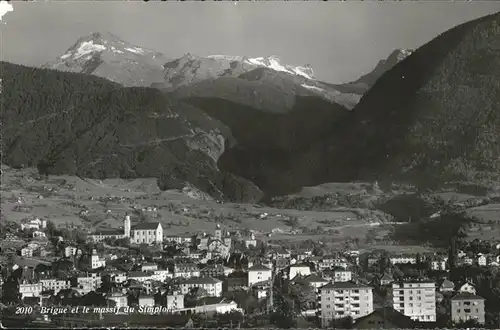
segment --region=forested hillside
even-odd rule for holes
[[[226,143],[233,140],[229,129],[200,110],[169,98],[154,88],[124,88],[114,83],[93,76],[24,67],[7,63],[0,63],[3,77],[3,106],[2,117],[3,131],[2,150],[3,162],[14,167],[35,166],[43,173],[73,174],[95,178],[118,177],[158,177],[161,188],[180,188],[189,183],[219,198],[232,200],[243,196],[252,200],[260,198],[260,190],[248,181],[218,170],[216,162],[225,149]]]

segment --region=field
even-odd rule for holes
[[[16,170],[2,165],[1,206],[2,221],[11,220],[16,222],[37,217],[50,220],[58,227],[79,228],[87,232],[108,228],[121,228],[125,214],[132,214],[132,225],[141,221],[161,221],[165,235],[208,233],[212,233],[218,223],[225,229],[254,231],[258,239],[265,240],[299,242],[307,240],[324,243],[332,247],[340,246],[347,242],[356,242],[360,249],[382,248],[393,251],[414,250],[421,247],[392,245],[389,238],[390,228],[395,225],[385,213],[371,209],[361,208],[335,207],[320,211],[311,211],[277,208],[253,204],[219,203],[201,192],[189,187],[179,190],[159,191],[154,178],[128,180],[118,179],[95,180],[71,176],[40,176],[35,169]],[[485,224],[468,229],[470,238],[493,239],[500,237],[500,203],[471,208],[466,211]],[[331,183],[313,187],[306,187],[294,197],[312,198],[328,194],[361,194],[365,200],[383,198],[383,193],[379,191],[371,192],[368,183]],[[445,193],[442,198],[449,198],[460,202],[473,196]],[[375,238],[377,246],[366,244],[366,237]]]
[[[156,185],[156,180],[152,178],[128,180],[116,179],[94,180],[65,175],[44,177],[38,175],[35,169],[16,170],[2,165],[1,209],[3,220],[19,221],[36,217],[52,220],[57,227],[82,228],[89,232],[97,229],[108,228],[120,228],[126,212],[132,214],[132,222],[142,214],[150,221],[158,221],[162,223],[166,235],[188,233],[212,232],[219,222],[223,228],[255,231],[259,238],[299,241],[309,239],[334,243],[358,237],[361,242],[373,224],[373,211],[343,208],[330,212],[302,211],[291,209],[279,209],[260,205],[227,203],[221,204],[207,196],[194,189],[160,191]],[[304,231],[304,229],[317,229],[314,233]],[[333,234],[329,234],[326,230],[332,230]]]

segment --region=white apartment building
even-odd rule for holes
[[[272,278],[272,270],[262,265],[255,265],[248,269],[248,286],[250,287],[255,284],[258,283],[266,281],[270,281]]]
[[[372,288],[367,286],[363,286],[348,282],[339,282],[325,285],[321,289],[321,313],[322,327],[329,327],[333,320],[350,316],[354,319],[367,315],[373,312],[373,297]]]
[[[432,282],[410,282],[406,283],[392,283],[392,290],[393,308],[398,311],[416,321],[425,322],[436,322],[436,293],[435,295],[436,285]]]

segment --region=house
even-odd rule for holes
[[[255,235],[252,233],[250,237],[246,240],[244,241],[246,249],[247,248],[252,248],[250,247],[256,248],[257,246],[257,240],[255,239]]]
[[[385,273],[380,279],[379,281],[381,286],[390,285],[394,280],[391,274]]]
[[[455,287],[455,284],[451,281],[447,279],[444,279],[441,284],[439,288],[439,291],[443,293],[446,292],[453,292]]]
[[[352,280],[352,272],[347,270],[334,270],[334,282],[348,282]]]
[[[477,264],[480,266],[486,266],[487,264],[487,258],[486,256],[482,254],[478,254],[477,257]]]
[[[348,282],[340,282],[325,285],[321,289],[321,316],[322,327],[328,327],[333,320],[343,318],[349,316],[356,319],[369,314],[373,312],[373,295],[371,287],[363,286]]]
[[[308,276],[311,274],[310,266],[306,264],[300,263],[299,264],[291,265],[289,269],[289,280],[290,280],[294,279],[297,275]]]
[[[27,297],[40,297],[41,293],[43,290],[42,283],[38,282],[28,281],[23,281],[23,282],[19,284],[19,294],[21,295],[21,299],[23,299]]]
[[[188,236],[165,236],[164,239],[165,242],[172,242],[178,244],[190,244],[192,241],[192,237]]]
[[[469,282],[467,282],[460,286],[459,290],[459,293],[469,293],[475,295],[476,293],[476,289],[474,285]]]
[[[451,298],[451,320],[456,323],[464,322],[470,320],[474,320],[481,324],[485,324],[485,299],[481,297],[474,294],[468,293],[460,293]]]
[[[21,230],[30,229],[37,229],[35,230],[45,229],[47,225],[47,221],[45,220],[41,220],[38,218],[33,219],[35,220],[23,221],[21,224]]]
[[[139,295],[138,302],[139,306],[146,306],[144,307],[150,306],[154,306],[155,304],[154,298],[153,296],[145,295],[141,295],[143,294]]]
[[[166,298],[167,302],[167,308],[168,310],[172,310],[183,309],[184,307],[184,295],[182,294],[178,291],[174,291],[169,294],[168,293]]]
[[[414,328],[414,321],[409,317],[397,311],[391,307],[385,307],[381,308],[377,308],[371,313],[365,316],[358,318],[355,322],[353,326],[354,329],[410,329]]]
[[[32,235],[33,238],[46,238],[46,234],[42,231],[37,230],[33,232]]]
[[[174,274],[172,273],[168,270],[160,269],[156,269],[148,272],[152,272],[151,277],[151,279],[156,281],[163,282],[170,278],[173,278]]]
[[[328,284],[328,281],[320,276],[318,275],[313,274],[306,277],[301,281],[303,281],[308,284],[317,289],[318,289],[327,284]]]
[[[317,265],[319,270],[331,269],[331,268],[335,267],[339,267],[345,269],[347,269],[348,265],[348,261],[345,257],[335,256],[323,256]]]
[[[119,284],[123,283],[127,281],[127,275],[125,272],[121,271],[114,271],[110,274],[111,276],[111,280],[115,283]]]
[[[128,300],[126,295],[122,293],[118,292],[112,292],[114,293],[110,293],[106,296],[108,300],[110,300],[114,302],[114,306],[120,308],[127,307],[128,305]]]
[[[67,259],[68,258],[72,256],[76,255],[77,251],[77,248],[73,246],[66,246],[64,249],[64,255]]]
[[[90,264],[91,269],[95,269],[103,267],[107,266],[106,265],[106,260],[98,255],[96,249],[93,249],[92,251],[92,255],[91,255],[89,264]]]
[[[436,306],[435,283],[431,282],[404,282],[400,283],[392,283],[392,292],[389,293],[392,298],[393,308],[415,321],[424,322],[436,322]]]
[[[20,250],[20,255],[23,257],[32,257],[33,255],[34,250],[33,249],[28,247],[25,247]]]
[[[214,278],[208,277],[200,277],[198,278],[192,278],[184,280],[181,284],[181,290],[182,294],[186,295],[193,288],[200,288],[205,289],[209,296],[216,297],[222,296],[222,281]]]
[[[224,277],[226,272],[225,273],[225,268],[223,265],[217,264],[212,264],[214,265],[209,265],[202,269],[200,271],[201,276],[208,277]]]
[[[255,284],[258,283],[266,281],[271,281],[272,279],[272,270],[262,265],[255,265],[248,269],[248,286],[250,287]]]
[[[86,276],[81,276],[77,277],[76,282],[77,280],[77,286],[76,290],[81,294],[85,294],[91,291],[94,291],[100,287],[102,283],[102,279],[100,275],[95,273],[91,273],[93,274],[89,274]]]
[[[439,271],[443,271],[447,270],[447,263],[448,259],[447,257],[437,256],[439,257],[435,257],[430,260],[430,266],[432,270]]]

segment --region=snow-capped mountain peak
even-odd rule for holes
[[[138,54],[155,53],[155,52],[132,45],[122,40],[118,37],[110,33],[102,33],[96,32],[81,38],[71,47],[67,51],[67,52],[59,57],[62,60],[77,60],[87,55],[86,60],[90,59],[90,55],[101,53],[105,51],[118,54]]]
[[[44,67],[65,71],[85,73],[100,76],[125,85],[144,85],[148,86],[153,82],[161,81],[163,66],[168,60],[160,53],[133,45],[108,32],[102,33],[96,32],[80,38],[63,54],[54,61],[46,64]],[[122,70],[126,67],[131,68],[128,70]]]

